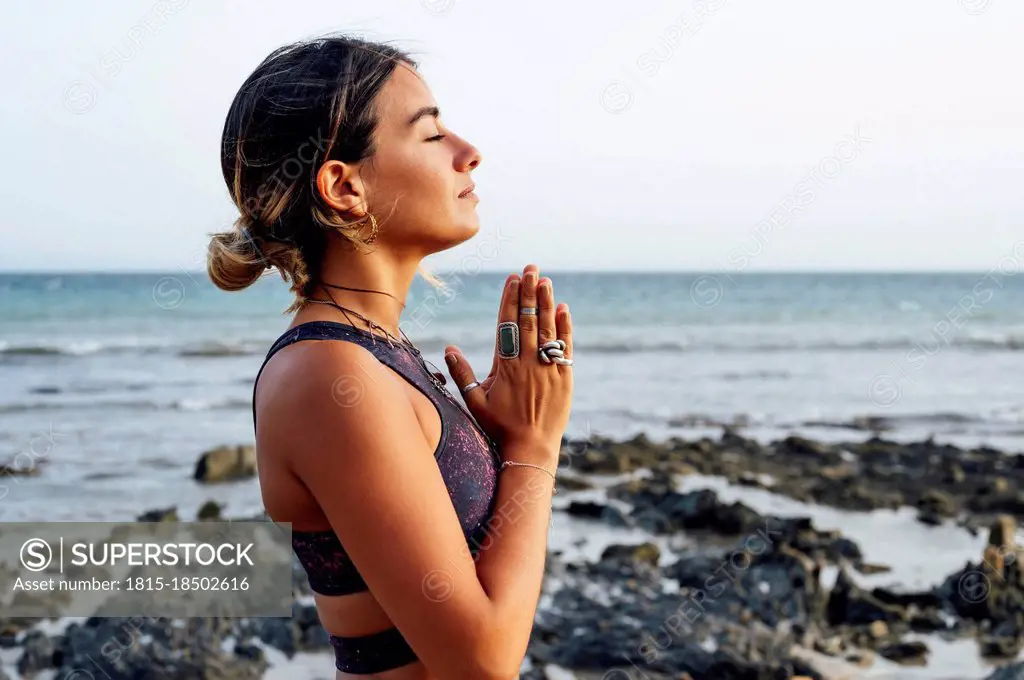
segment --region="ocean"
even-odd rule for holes
[[[899,440],[934,438],[962,445],[988,444],[1014,453],[1024,447],[1024,277],[1006,268],[989,272],[946,274],[543,273],[553,279],[557,300],[570,303],[575,327],[575,394],[567,436],[718,437],[726,425],[765,441],[796,433],[824,440],[862,440],[875,434]],[[270,344],[287,327],[288,288],[273,273],[239,294],[218,291],[202,273],[182,272],[147,274],[0,274],[0,465],[40,470],[35,476],[0,476],[0,521],[129,520],[149,509],[175,507],[188,520],[206,499],[221,502],[228,517],[251,516],[262,510],[257,480],[206,487],[191,481],[195,463],[201,452],[224,443],[252,443],[251,393],[254,376]],[[693,476],[682,479],[683,488],[715,488],[728,500],[741,500],[763,513],[813,516],[817,526],[840,529],[860,544],[868,561],[892,565],[895,571],[863,580],[880,585],[927,588],[981,553],[986,536],[973,536],[950,522],[926,529],[909,509],[856,513],[808,505],[759,490],[728,486],[724,479]],[[506,273],[447,274],[444,293],[417,279],[407,301],[402,328],[438,368],[445,344],[458,344],[481,375],[489,368],[499,291]],[[879,659],[864,678],[982,678],[990,671],[972,643],[927,637],[933,655],[927,668],[904,669]],[[614,529],[556,513],[548,544],[566,559],[596,559],[607,543],[651,540],[638,529]],[[266,677],[327,677],[332,664],[326,654],[301,655],[288,662],[268,648],[275,669]],[[0,669],[13,673],[14,655],[0,655]]]
[[[919,274],[543,273],[553,279],[557,299],[570,304],[575,327],[575,394],[567,436],[647,434],[650,438],[718,436],[726,424],[765,441],[795,432],[825,440],[864,439],[874,433],[900,440],[934,437],[962,445],[987,444],[1015,452],[1024,445],[1024,277],[1006,267],[985,273]],[[288,288],[273,272],[246,291],[231,294],[216,289],[203,273],[182,271],[150,274],[0,274],[0,462],[23,468],[39,463],[44,475],[0,479],[0,520],[123,519],[160,506],[198,507],[212,492],[189,481],[196,458],[219,444],[252,442],[251,383],[270,343],[287,327]],[[447,374],[442,358],[445,344],[458,344],[481,375],[489,369],[499,292],[505,272],[440,274],[448,288],[440,293],[418,277],[410,292],[401,326],[428,359]],[[261,510],[255,486],[232,485],[215,491],[229,514]]]

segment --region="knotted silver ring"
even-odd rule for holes
[[[566,347],[565,341],[560,339],[543,343],[538,349],[539,358],[543,363],[550,364],[555,363],[566,366],[573,366],[573,360],[565,358],[564,354]]]

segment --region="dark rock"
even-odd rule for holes
[[[142,522],[178,522],[179,519],[176,508],[172,506],[164,509],[155,509],[147,511],[137,517],[135,521]]]
[[[966,479],[966,475],[961,466],[954,462],[948,462],[945,467],[941,481],[946,485],[955,486],[962,485]]]
[[[1007,493],[975,496],[970,499],[969,506],[973,511],[981,513],[1003,513],[1018,516],[1024,516],[1024,494],[1016,491]]]
[[[204,521],[217,521],[221,519],[222,505],[212,500],[208,500],[201,506],[197,512],[197,519]]]
[[[1014,659],[1018,657],[1024,644],[1024,640],[1021,636],[1021,631],[1011,626],[1001,626],[1002,630],[995,631],[991,634],[984,634],[979,636],[979,646],[982,656],[987,658]]]
[[[711,532],[724,535],[736,535],[750,531],[763,524],[764,520],[758,513],[741,503],[722,504],[714,491],[705,489],[682,494],[666,489],[660,481],[652,481],[648,484],[633,482],[628,485],[610,490],[608,494],[634,504],[632,519],[639,526],[658,533],[679,530],[691,530]]]
[[[556,485],[559,492],[569,492],[589,489],[593,488],[593,484],[585,479],[560,472],[556,477]]]
[[[183,620],[176,622],[166,619],[138,617],[128,618],[108,618],[92,617],[83,624],[71,623],[60,640],[54,657],[59,677],[76,677],[74,670],[88,668],[93,675],[111,680],[132,680],[138,678],[166,678],[176,680],[202,678],[210,680],[255,680],[261,676],[268,666],[262,656],[249,651],[244,643],[235,647],[241,654],[224,652],[225,637],[232,632],[233,623],[226,619],[200,618]]]
[[[1010,493],[1011,487],[1009,480],[1004,477],[998,476],[984,480],[978,488],[977,493],[981,495],[990,495],[1001,496]]]
[[[871,590],[871,595],[880,602],[899,607],[908,607],[913,606],[923,609],[930,609],[941,608],[944,602],[934,591],[905,592],[899,592],[879,587]]]
[[[302,605],[295,603],[292,620],[298,628],[298,638],[296,642],[299,648],[305,651],[315,651],[327,648],[329,644],[328,634],[322,627],[316,608],[312,605]]]
[[[234,648],[234,654],[239,657],[251,662],[262,663],[266,663],[265,655],[263,649],[251,643],[237,643]]]
[[[588,501],[572,501],[566,509],[567,514],[572,516],[581,517],[603,521],[613,526],[622,527],[628,527],[629,523],[620,511],[616,508],[610,506]]]
[[[654,543],[644,543],[637,545],[622,545],[614,544],[606,547],[601,556],[601,562],[625,562],[657,568],[660,557],[660,549]]]
[[[257,473],[255,447],[247,445],[232,446],[224,445],[203,453],[197,461],[193,477],[197,481],[204,483],[216,483],[254,477]]]
[[[23,467],[16,464],[2,464],[0,467],[0,479],[7,477],[31,477],[40,475],[40,469],[38,465],[34,465],[31,467]]]
[[[897,663],[905,665],[925,665],[929,651],[927,646],[922,642],[916,641],[914,642],[902,642],[880,647],[877,652],[882,656]]]
[[[909,623],[910,629],[914,631],[926,633],[939,632],[949,630],[950,626],[947,622],[946,618],[937,610],[928,610],[921,612],[915,611],[911,612]]]
[[[988,544],[1010,550],[1016,549],[1016,523],[1012,516],[1004,515],[996,518],[990,527]]]
[[[893,604],[886,604],[855,585],[845,569],[841,568],[835,585],[830,593],[827,605],[827,620],[829,625],[836,626],[843,624],[858,625],[866,625],[878,620],[890,622],[906,620],[906,614],[903,609]]]
[[[22,644],[23,652],[17,663],[18,673],[24,677],[31,677],[40,672],[54,668],[55,647],[50,638],[40,631],[32,630],[27,633]]]
[[[832,449],[826,444],[797,436],[789,436],[779,444],[778,448],[781,452],[801,456],[809,456],[815,458],[821,458],[827,456]]]
[[[41,619],[20,618],[8,619],[0,618],[0,648],[8,649],[17,646],[17,640],[20,633],[28,630]]]
[[[863,555],[858,545],[848,538],[838,537],[830,543],[829,549],[834,561],[839,561],[839,558],[844,558],[853,561],[858,561],[862,559]]]
[[[854,568],[860,573],[866,575],[871,575],[883,573],[888,573],[892,571],[892,567],[887,565],[868,563],[858,561],[854,563]]]
[[[957,504],[954,498],[950,494],[934,489],[928,489],[922,494],[917,503],[917,507],[924,513],[943,516],[947,516],[954,515],[957,511]]]

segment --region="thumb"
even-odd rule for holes
[[[485,399],[480,389],[476,387],[468,392],[463,391],[464,387],[476,380],[474,371],[458,347],[451,345],[446,347],[444,357],[449,371],[467,405],[474,408],[481,405]]]

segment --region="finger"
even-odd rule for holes
[[[564,358],[571,359],[573,354],[572,323],[568,305],[564,303],[558,305],[556,316],[557,337],[566,343],[566,348],[563,353]]]
[[[520,339],[520,355],[536,359],[538,344],[538,318],[536,314],[523,314],[519,313]],[[538,305],[537,296],[537,287],[539,276],[539,271],[536,265],[528,264],[524,269],[523,278],[519,293],[519,304],[520,308],[528,307],[536,309]]]
[[[506,278],[505,285],[503,289],[501,302],[499,307],[498,322],[511,321],[518,321],[519,289],[521,278],[518,273],[513,273]]]
[[[518,316],[520,276],[517,272],[507,276],[498,315],[498,322],[518,322]],[[497,332],[495,332],[495,346],[490,375],[494,375],[497,370],[498,362],[504,360],[499,357],[499,341]]]
[[[552,281],[546,277],[541,277],[538,286],[538,335],[540,345],[556,339],[555,305]]]
[[[485,400],[485,396],[481,387],[476,387],[467,392],[463,391],[465,387],[476,380],[474,371],[457,346],[446,346],[445,351],[445,362],[453,379],[468,407],[472,410],[482,405]]]

